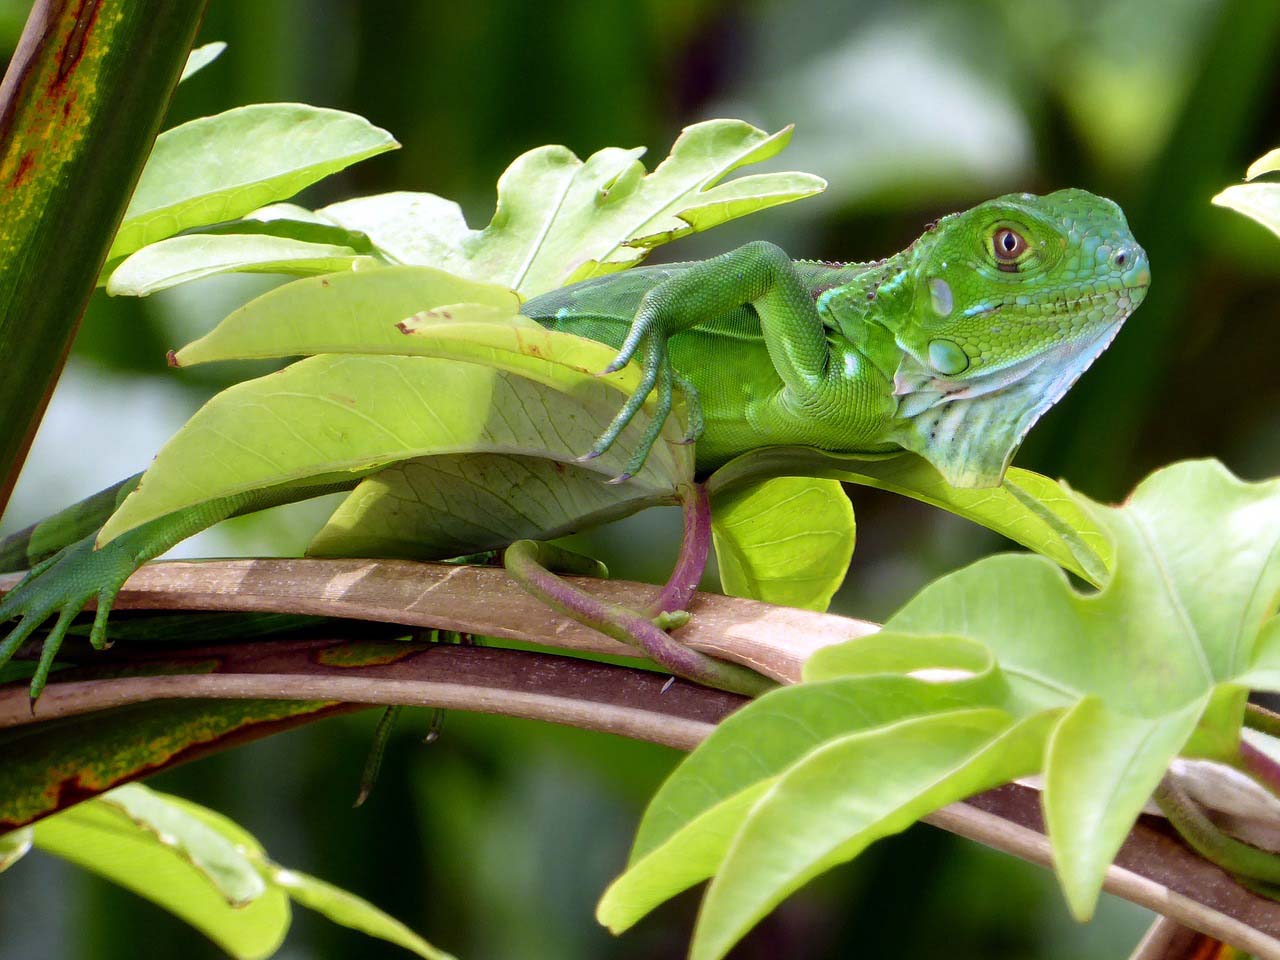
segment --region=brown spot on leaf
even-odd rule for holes
[[[9,187],[14,188],[21,187],[27,179],[35,163],[34,151],[29,150],[22,155],[19,161],[17,169],[10,180]]]
[[[89,38],[97,19],[102,0],[80,0],[75,10],[73,24],[56,56],[58,63],[58,70],[51,84],[51,90],[63,85],[79,63],[87,47]]]

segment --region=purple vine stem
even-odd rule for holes
[[[1265,785],[1272,794],[1280,796],[1280,766],[1269,756],[1251,745],[1247,741],[1241,740],[1239,748],[1239,755],[1242,763],[1248,772]]]
[[[708,494],[703,483],[683,484],[679,490],[683,516],[683,531],[680,552],[674,569],[658,597],[648,610],[650,616],[685,610],[692,600],[706,567],[711,539],[711,515]]]

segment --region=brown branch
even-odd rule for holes
[[[635,649],[607,638],[592,629],[550,612],[499,568],[382,560],[247,559],[241,560],[160,563],[145,566],[129,579],[114,605],[115,610],[263,611],[321,615],[459,631],[538,643],[565,650],[635,656]],[[699,615],[673,635],[695,649],[749,666],[777,680],[798,681],[802,664],[816,648],[876,631],[874,623],[700,592],[693,601]],[[600,598],[644,610],[658,597],[661,588],[640,583],[565,577]],[[21,575],[0,575],[0,591],[12,587]]]
[[[129,664],[160,660],[174,668],[219,661],[214,672],[91,679],[87,674],[61,674],[39,703],[37,720],[75,716],[108,707],[166,698],[311,699],[446,707],[551,721],[690,749],[744,699],[647,671],[540,653],[465,646],[404,647],[376,663],[354,666],[324,655],[346,639],[266,642],[182,651],[125,651],[101,655],[101,670],[127,655]],[[118,609],[290,611],[441,628],[529,641],[574,651],[629,652],[549,613],[526,596],[501,570],[398,562],[253,560],[156,564],[138,571],[122,594]],[[1280,904],[1252,893],[1184,846],[1163,819],[1142,817],[1107,874],[1105,889],[1265,960],[1280,960]],[[700,593],[693,604],[697,616],[679,635],[700,649],[760,668],[781,679],[795,679],[806,655],[818,646],[875,630],[875,624]],[[1043,866],[1052,865],[1036,790],[1011,784],[948,807],[925,819],[934,825]],[[581,585],[610,600],[643,606],[659,589],[635,583],[583,581]],[[0,689],[0,727],[32,722],[23,687]],[[1167,923],[1152,937],[1165,937],[1149,956],[1185,956]]]

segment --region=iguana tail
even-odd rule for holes
[[[69,545],[84,538],[102,527],[120,503],[136,486],[142,474],[135,474],[68,507],[0,541],[0,573],[29,569]]]

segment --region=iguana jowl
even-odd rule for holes
[[[572,285],[528,301],[520,312],[550,327],[619,347],[614,370],[638,355],[646,378],[587,457],[607,450],[650,393],[657,390],[658,414],[620,481],[639,470],[670,409],[674,389],[684,389],[691,402],[690,422],[699,473],[760,447],[800,444],[840,452],[911,451],[930,461],[953,486],[996,485],[1026,432],[1105,348],[1143,297],[1151,279],[1147,260],[1115,203],[1077,189],[1044,195],[1010,194],[942,219],[903,252],[874,263],[833,264],[791,260],[773,243],[756,242],[707,261],[638,268]],[[112,599],[134,569],[189,536],[227,517],[354,486],[358,478],[329,475],[309,485],[243,493],[184,509],[124,532],[97,550],[93,533],[47,558],[32,554],[30,534],[19,534],[0,546],[0,569],[35,564],[28,578],[0,601],[0,621],[22,617],[0,645],[1,666],[48,617],[59,616],[47,639],[32,688],[37,694],[69,623],[90,598],[99,602],[91,639],[101,646]],[[118,499],[98,495],[96,516],[78,521],[80,535],[107,518]]]

